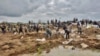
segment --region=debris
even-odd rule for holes
[[[82,48],[84,49],[90,46],[86,45],[88,44],[83,43],[81,43]]]
[[[69,49],[75,50],[74,49],[76,48],[73,46],[64,46],[64,48]]]
[[[69,41],[65,41],[61,43],[63,44],[68,44],[73,41],[73,39],[69,39]]]
[[[19,34],[16,32],[14,32],[14,35]]]
[[[74,33],[73,33],[69,36],[74,37],[77,35]]]
[[[20,39],[23,39],[24,37],[22,35]]]
[[[38,41],[43,42],[47,40],[44,38],[40,39],[36,39],[36,41]]]

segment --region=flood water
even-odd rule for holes
[[[100,51],[96,51],[95,49],[95,51],[91,50],[87,50],[77,49],[73,50],[69,49],[66,49],[61,46],[57,47],[59,48],[54,48],[49,52],[51,53],[46,53],[45,51],[41,54],[36,54],[38,53],[32,54],[27,54],[17,55],[20,56],[100,56]]]

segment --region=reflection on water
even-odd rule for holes
[[[74,49],[76,50],[66,49],[65,49],[61,46],[60,46],[57,48],[52,49],[50,53],[46,53],[44,52],[40,55],[36,54],[38,53],[34,54],[28,54],[18,55],[21,56],[100,56],[100,52],[88,50]]]

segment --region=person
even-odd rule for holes
[[[82,26],[84,25],[84,20],[82,20],[80,21]]]
[[[67,29],[66,25],[64,25],[63,28],[63,30]]]
[[[49,27],[47,28],[46,29],[46,35],[49,39],[51,37],[52,33]]]
[[[21,24],[19,28],[19,33],[23,33],[23,28]]]
[[[39,31],[39,26],[37,24],[36,29],[37,34]]]
[[[65,35],[66,39],[69,39],[70,38],[69,33],[71,32],[67,29],[63,30],[65,31]]]
[[[60,28],[58,27],[56,30],[57,34],[58,33]]]
[[[77,27],[80,26],[80,22],[77,22]]]
[[[3,25],[0,27],[1,29],[3,34],[7,33],[6,32],[6,27],[7,26]]]
[[[78,26],[78,32],[81,36],[82,33],[82,29],[81,26]]]
[[[13,33],[17,32],[16,31],[16,27],[14,25],[13,27]]]
[[[65,38],[68,39],[69,39],[69,34],[70,32],[66,26],[64,24],[63,29],[65,33]]]

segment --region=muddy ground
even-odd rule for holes
[[[84,33],[81,35],[80,35],[76,33],[71,33],[70,36],[72,40],[68,43],[66,43],[66,42],[70,41],[65,39],[64,40],[63,35],[57,34],[59,35],[54,34],[51,38],[46,38],[45,34],[43,32],[41,33],[42,32],[36,33],[29,33],[24,35],[16,34],[16,35],[9,33],[4,34],[0,34],[0,56],[16,56],[20,54],[33,53],[40,53],[44,50],[48,53],[50,52],[50,48],[51,49],[54,47],[56,47],[60,45],[67,46],[73,46],[75,48],[90,49],[96,49],[100,50],[100,39],[97,37],[100,37],[99,34],[100,36],[100,29],[91,28],[87,29],[84,29]],[[43,39],[44,37],[44,40],[42,41],[38,41],[41,39]],[[66,41],[65,42],[65,43],[62,42]],[[84,43],[83,44],[83,45],[80,44]],[[40,39],[38,40],[36,39]],[[85,48],[84,46],[85,44]]]

